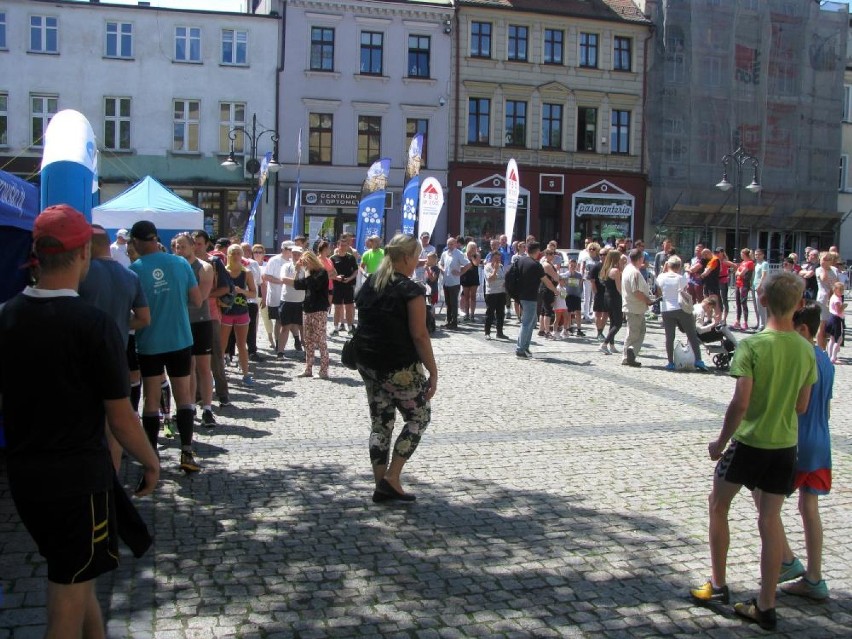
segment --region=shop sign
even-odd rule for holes
[[[359,206],[361,195],[360,191],[333,190],[301,189],[301,205],[306,206],[329,207],[351,207],[356,208]],[[393,207],[393,193],[386,191],[385,208],[388,209]]]
[[[464,201],[465,207],[476,207],[505,209],[505,191],[496,191],[494,192],[465,192],[464,197]],[[527,205],[525,195],[519,194],[517,201],[517,205],[518,209],[525,209]]]
[[[633,206],[628,203],[620,202],[594,203],[585,202],[577,204],[576,213],[579,216],[613,217],[616,218],[630,218],[633,214]]]

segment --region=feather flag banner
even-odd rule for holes
[[[363,254],[366,250],[366,239],[373,235],[381,235],[384,221],[385,203],[385,193],[390,167],[391,158],[381,158],[373,163],[369,169],[361,193],[361,199],[359,205],[356,232],[356,251]]]
[[[414,234],[416,225],[419,202],[419,196],[420,182],[419,175],[422,159],[423,135],[419,133],[413,137],[409,147],[406,169],[406,178],[407,182],[403,192],[402,219],[402,232],[406,234]]]
[[[518,168],[515,159],[513,158],[508,161],[505,181],[506,185],[505,204],[505,234],[508,238],[508,242],[511,246],[516,217],[519,192],[519,177]]]
[[[419,221],[418,236],[427,233],[431,236],[441,212],[444,202],[444,193],[440,183],[435,177],[429,177],[423,180],[420,188],[419,205]]]

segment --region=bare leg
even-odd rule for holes
[[[384,475],[384,479],[397,491],[404,494],[400,481],[400,475],[407,460],[399,455],[394,455],[387,470]]]
[[[243,375],[249,375],[249,363],[247,347],[247,336],[249,328],[248,323],[244,325],[235,325],[234,330],[240,367]]]
[[[709,498],[709,538],[712,572],[712,580],[715,587],[720,587],[726,585],[726,564],[730,541],[728,514],[731,502],[741,488],[740,484],[735,484],[714,476],[714,482]],[[780,558],[778,567],[780,570]]]
[[[47,605],[48,623],[44,639],[105,639],[105,630],[99,604],[95,592],[95,579],[76,584],[59,584],[48,581],[48,600]]]
[[[355,310],[354,304],[347,304],[344,306],[345,312],[346,322],[348,327],[351,328],[354,326],[354,322]]]
[[[818,495],[800,491],[798,508],[802,517],[807,554],[807,568],[805,577],[812,582],[819,582],[822,578],[821,568],[823,541],[823,529],[818,508]]]
[[[785,497],[781,495],[761,492],[758,501],[758,527],[761,538],[761,578],[760,593],[758,599],[758,606],[762,611],[775,607],[775,599],[777,586],[781,568],[783,549],[783,526],[780,514]]]

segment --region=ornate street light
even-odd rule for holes
[[[743,167],[750,164],[753,170],[751,183],[744,188],[755,195],[763,189],[759,181],[759,160],[748,154],[740,144],[736,150],[722,157],[723,173],[722,179],[715,186],[725,193],[734,187],[736,191],[735,238],[734,242],[733,259],[737,259],[739,252],[738,244],[740,236],[741,192],[743,188]],[[728,166],[732,164],[734,179],[733,185],[728,179]]]
[[[227,158],[220,165],[233,172],[240,165],[235,154],[235,143],[238,132],[242,132],[249,142],[249,153],[245,165],[246,170],[252,175],[252,181],[260,169],[261,164],[257,157],[258,144],[263,135],[270,134],[273,145],[273,152],[271,160],[267,166],[268,172],[275,173],[282,167],[278,161],[278,147],[279,135],[277,130],[262,128],[258,130],[256,114],[253,114],[251,127],[250,131],[245,126],[239,125],[231,128],[228,133],[230,141],[230,150]]]

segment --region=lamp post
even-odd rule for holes
[[[753,170],[752,182],[744,188],[752,193],[757,194],[763,189],[758,180],[759,160],[748,154],[740,144],[736,150],[722,157],[723,173],[722,180],[714,186],[725,192],[729,191],[732,187],[736,189],[735,239],[734,243],[733,256],[735,260],[739,254],[739,247],[737,247],[740,237],[739,233],[740,223],[742,180],[743,167],[750,164]],[[733,164],[735,183],[728,182],[728,166]]]
[[[251,188],[249,200],[249,211],[251,211],[257,190],[256,177],[262,165],[258,159],[258,143],[265,134],[269,134],[273,145],[272,157],[266,168],[271,173],[276,174],[281,167],[278,158],[278,147],[279,135],[276,130],[263,127],[258,128],[257,116],[253,113],[250,130],[242,125],[232,127],[227,133],[230,140],[230,148],[228,156],[220,165],[232,172],[239,167],[235,152],[235,144],[238,133],[242,133],[249,143],[249,152],[245,164],[245,168],[251,175]]]

